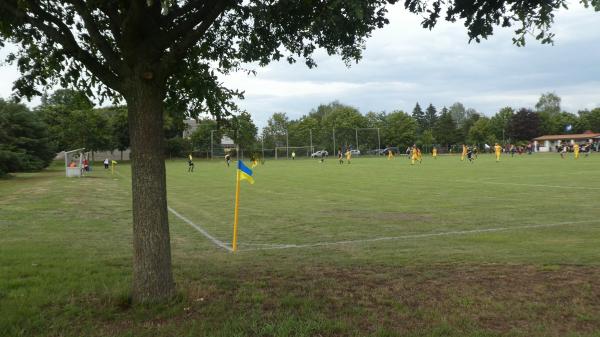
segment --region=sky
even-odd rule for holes
[[[556,35],[554,45],[542,45],[530,36],[525,47],[518,47],[512,44],[512,29],[496,29],[494,35],[479,43],[469,43],[463,24],[441,22],[432,31],[420,28],[421,17],[406,12],[400,5],[392,6],[389,14],[390,24],[374,33],[367,41],[361,62],[347,67],[338,56],[329,56],[320,50],[315,56],[318,65],[317,69],[308,69],[302,61],[292,65],[285,62],[273,63],[265,67],[246,65],[257,72],[257,76],[238,73],[221,78],[227,86],[245,91],[245,99],[238,102],[239,106],[249,112],[259,127],[265,126],[268,119],[274,112],[285,112],[292,120],[308,113],[319,105],[336,101],[356,107],[362,112],[402,110],[410,114],[417,101],[424,107],[431,103],[439,109],[457,101],[490,117],[504,106],[521,107],[533,107],[542,93],[554,92],[561,97],[563,109],[570,112],[600,107],[600,37],[600,14],[572,2],[570,10],[560,10],[557,14],[552,30]],[[10,97],[12,83],[19,75],[14,67],[3,65],[0,69],[0,97]],[[33,100],[32,105],[39,104],[39,100]],[[7,52],[0,50],[0,58]]]

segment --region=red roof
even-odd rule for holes
[[[559,140],[586,140],[588,139],[600,137],[600,133],[599,133],[586,132],[586,133],[581,134],[577,134],[555,135],[546,135],[538,137],[533,139],[534,141]]]

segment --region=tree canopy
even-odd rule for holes
[[[0,98],[0,178],[10,172],[29,171],[39,170],[48,166],[55,155],[55,144],[51,141],[47,125],[41,119],[38,113],[30,111],[25,105],[5,101]]]

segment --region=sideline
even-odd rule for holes
[[[564,222],[549,224],[527,225],[522,226],[504,227],[480,229],[471,230],[453,231],[433,233],[415,234],[399,236],[364,239],[349,240],[329,242],[321,242],[309,244],[275,244],[271,247],[252,248],[246,249],[241,249],[238,251],[247,251],[268,250],[281,249],[304,248],[338,245],[373,242],[400,240],[444,236],[461,235],[515,230],[522,229],[543,228],[567,225],[573,225],[587,223],[596,223],[600,222],[599,220],[584,220],[586,221]]]

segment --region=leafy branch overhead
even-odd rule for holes
[[[73,86],[101,99],[117,99],[135,90],[131,79],[141,77],[147,80],[165,83],[169,105],[188,109],[192,114],[210,112],[216,115],[226,115],[238,109],[231,99],[243,97],[243,93],[223,86],[217,75],[240,70],[244,64],[254,62],[263,67],[273,61],[285,60],[291,63],[301,60],[310,68],[316,65],[313,54],[320,47],[330,54],[339,54],[347,64],[359,60],[367,38],[374,30],[387,24],[387,6],[395,4],[397,0],[264,1],[218,0],[131,0],[70,0],[60,1],[4,0],[0,4],[0,41],[18,44],[21,49],[8,57],[8,61],[16,63],[22,75],[13,87],[18,95],[30,98],[41,93],[43,89],[59,84],[64,87]],[[448,21],[463,20],[470,40],[480,41],[493,33],[494,26],[511,26],[517,24],[515,43],[523,46],[526,34],[533,32],[542,43],[551,43],[553,35],[548,31],[557,8],[566,7],[566,0],[425,1],[421,0],[406,0],[403,5],[408,11],[424,16],[423,27],[431,29],[442,18]],[[600,10],[600,0],[582,0],[585,5]]]

